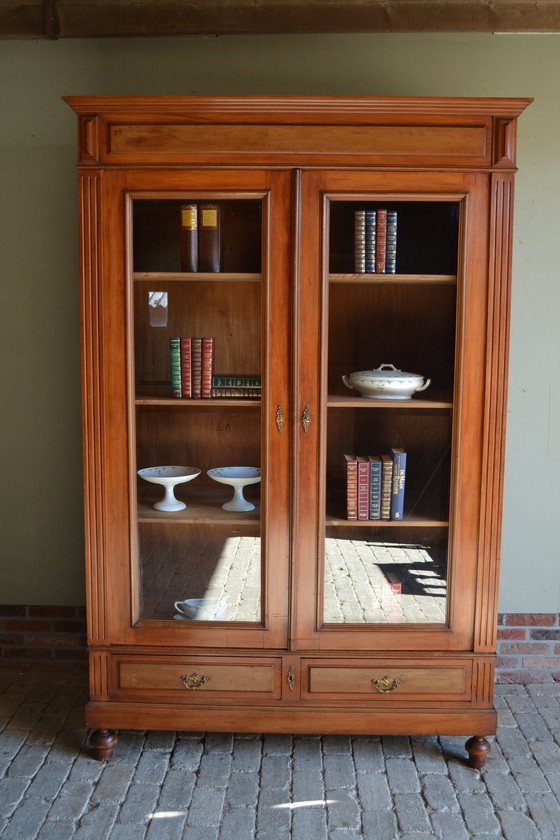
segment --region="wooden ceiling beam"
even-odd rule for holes
[[[187,36],[230,34],[249,34],[438,32],[560,32],[560,2],[556,0],[2,0],[0,7],[0,39],[11,39],[114,37]]]

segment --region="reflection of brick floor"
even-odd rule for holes
[[[327,539],[325,567],[325,623],[441,623],[445,621],[446,582],[433,553],[423,546],[371,542],[367,540]],[[158,543],[156,557],[143,551],[144,563],[142,576],[144,589],[143,618],[172,619],[176,613],[174,601],[188,601],[183,608],[186,620],[255,621],[260,620],[260,538],[251,536],[238,536],[219,540],[182,540],[169,538],[167,544]]]

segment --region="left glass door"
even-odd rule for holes
[[[234,626],[254,645],[253,634],[266,634],[271,645],[285,640],[286,587],[280,586],[280,598],[266,570],[273,549],[271,536],[289,528],[264,515],[271,481],[288,490],[283,465],[274,452],[285,444],[285,437],[269,430],[282,396],[267,388],[272,358],[286,339],[282,330],[276,340],[268,335],[268,312],[275,303],[277,286],[268,256],[268,232],[276,226],[274,190],[195,190],[176,192],[137,191],[129,193],[127,213],[128,251],[129,439],[131,530],[131,622],[136,629],[165,628],[175,637],[181,627],[195,643],[209,644],[208,627],[230,634]],[[288,389],[280,376],[273,388]]]

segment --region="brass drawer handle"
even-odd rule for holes
[[[310,427],[311,419],[310,410],[308,405],[306,405],[302,413],[301,420],[302,425],[304,433],[308,433]]]
[[[399,680],[391,678],[387,675],[380,679],[372,679],[371,681],[374,686],[379,693],[390,693],[394,691],[398,686],[400,682]]]
[[[186,688],[190,690],[197,690],[205,683],[211,679],[207,676],[200,675],[195,672],[193,674],[186,676],[181,676],[180,678]]]

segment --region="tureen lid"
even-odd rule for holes
[[[424,378],[419,374],[402,371],[391,364],[382,364],[377,368],[370,370],[357,371],[352,375],[372,375],[381,374],[383,378],[399,379],[413,377]]]

